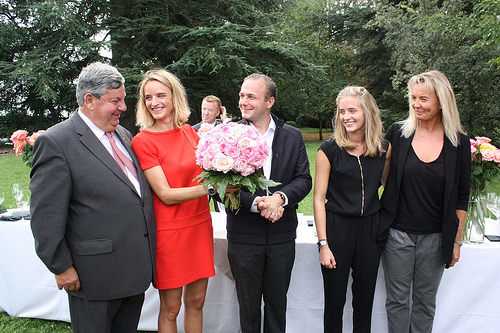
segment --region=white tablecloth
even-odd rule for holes
[[[485,243],[478,245],[465,244],[462,248],[462,258],[459,264],[454,268],[446,270],[439,290],[437,310],[434,326],[434,332],[453,333],[467,332],[496,333],[500,331],[500,243]],[[33,238],[27,220],[17,222],[0,222],[0,308],[12,316],[70,321],[66,293],[57,289],[54,279],[35,254]],[[323,291],[314,228],[307,226],[307,217],[300,216],[296,249],[296,258],[288,296],[287,333],[322,332]],[[215,238],[216,276],[209,281],[208,292],[204,309],[204,333],[232,333],[239,332],[237,299],[226,256],[227,244],[225,237],[225,215],[216,213],[213,215]],[[382,271],[380,269],[377,285],[373,314],[373,332],[387,332],[387,324],[384,306],[385,290]],[[155,330],[157,326],[158,300],[157,292],[151,287],[147,292],[139,327],[142,330]],[[348,294],[344,318],[344,332],[352,331],[352,314],[350,292]],[[182,330],[182,312],[177,326]]]

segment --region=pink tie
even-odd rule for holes
[[[117,146],[112,132],[107,132],[106,135],[110,143],[112,148],[113,156],[117,163],[121,168],[123,172],[127,175],[126,170],[127,168],[131,174],[137,179],[137,174],[134,166],[131,159],[122,152]]]

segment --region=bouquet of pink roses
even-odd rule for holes
[[[217,191],[226,206],[233,210],[239,210],[239,191],[226,193],[227,186],[246,189],[253,194],[258,189],[264,189],[279,185],[279,183],[266,179],[263,173],[262,168],[269,153],[266,143],[254,127],[247,125],[230,122],[200,131],[200,139],[196,153],[196,163],[205,170],[199,176],[204,184],[213,186]]]
[[[484,191],[488,182],[497,176],[500,172],[500,149],[491,144],[491,139],[477,136],[473,139],[470,139],[472,159],[471,197],[475,200]]]
[[[14,151],[17,156],[21,156],[26,165],[32,167],[32,162],[33,146],[38,137],[46,130],[40,130],[33,133],[30,137],[28,131],[24,130],[17,130],[11,135],[10,139],[14,146]]]

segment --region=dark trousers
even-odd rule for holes
[[[329,246],[332,251],[336,261],[336,269],[322,268],[322,272],[324,284],[324,333],[341,333],[343,328],[343,312],[346,299],[346,294],[350,269],[353,277],[352,290],[353,322],[353,333],[371,332],[371,323],[372,309],[380,256],[380,251],[375,240],[375,226],[374,222],[377,217],[349,217],[341,216],[327,212],[327,235]]]
[[[102,301],[90,301],[84,298],[77,297],[68,295],[72,329],[74,333],[136,333],[144,300],[144,294],[119,299]]]
[[[268,245],[253,245],[228,242],[228,258],[235,281],[240,313],[240,324],[242,333],[261,333],[261,302],[264,301],[264,333],[285,333],[286,321],[287,296],[295,255],[295,240],[284,243]]]

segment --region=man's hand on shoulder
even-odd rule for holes
[[[80,290],[80,283],[78,275],[74,267],[70,266],[67,270],[62,273],[55,275],[56,282],[59,289],[60,289],[64,288],[66,291],[71,292],[76,292]]]

